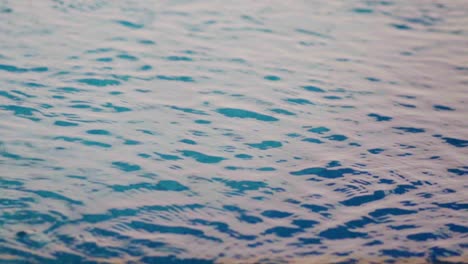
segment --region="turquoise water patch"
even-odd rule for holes
[[[138,165],[125,162],[117,161],[113,162],[112,161],[112,165],[116,168],[122,171],[127,172],[131,172],[141,170],[141,167]]]
[[[270,81],[278,81],[282,79],[278,76],[272,75],[268,75],[263,78]]]
[[[336,178],[340,178],[344,176],[344,174],[358,174],[360,173],[350,168],[334,169],[330,169],[319,167],[311,167],[313,168],[308,168],[297,171],[295,171],[291,172],[291,175],[298,176],[311,175],[315,175],[320,177],[333,179]]]
[[[281,109],[271,109],[271,111],[272,111],[279,114],[288,115],[296,115],[296,114],[287,110]]]
[[[303,141],[311,143],[320,144],[325,143],[319,139],[315,138],[306,138],[301,141]]]
[[[146,183],[142,183],[127,185],[117,185],[111,186],[112,189],[118,192],[123,192],[127,191],[144,189],[148,190],[157,191],[184,191],[189,189],[185,186],[181,184],[176,181],[168,180],[163,180],[161,181],[160,181],[156,184]]]
[[[303,86],[304,89],[308,91],[322,93],[326,92],[323,89],[316,86],[313,86],[309,85],[307,86]]]
[[[166,57],[166,60],[173,61],[193,61],[193,59],[189,57],[183,56],[170,56]]]
[[[77,82],[92,86],[96,86],[100,87],[109,86],[119,85],[120,83],[120,81],[111,79],[102,79],[88,78],[84,78],[86,79],[81,79],[77,80]]]
[[[100,129],[94,129],[86,131],[87,134],[96,135],[111,135],[111,133],[109,131]]]
[[[322,126],[318,126],[320,127],[315,127],[308,129],[308,131],[314,133],[319,134],[323,134],[330,131],[330,129]]]
[[[132,29],[139,29],[143,27],[143,25],[135,23],[128,21],[122,20],[118,20],[115,22],[125,27]]]
[[[198,124],[211,124],[211,121],[207,120],[202,120],[201,119],[193,121]]]
[[[186,157],[192,158],[198,162],[203,163],[218,163],[226,159],[227,158],[225,158],[218,156],[213,156],[194,151],[186,150],[181,150],[182,155]]]
[[[161,80],[170,81],[187,82],[195,82],[195,81],[192,77],[188,76],[174,76],[158,75],[157,78]]]
[[[234,156],[237,158],[242,159],[246,159],[248,160],[254,158],[250,155],[246,154],[238,154]]]
[[[277,141],[263,141],[259,143],[249,143],[247,144],[248,146],[262,150],[264,150],[272,148],[278,148],[282,146],[282,143]]]
[[[196,141],[188,139],[184,139],[180,141],[180,142],[191,145],[195,145],[197,144]]]
[[[120,54],[116,56],[118,57],[117,58],[130,61],[137,61],[138,59],[138,58],[132,55],[126,54]]]
[[[247,110],[232,108],[219,108],[221,109],[217,109],[217,112],[228,117],[235,118],[249,118],[267,122],[271,122],[278,121],[278,119],[274,117],[266,115],[251,111]]]
[[[73,127],[74,126],[79,126],[79,124],[74,122],[62,121],[56,121],[55,120],[54,125],[59,126],[69,127],[69,126]]]
[[[285,99],[285,101],[290,103],[302,105],[314,105],[314,103],[306,99],[302,98],[287,98],[289,99]]]

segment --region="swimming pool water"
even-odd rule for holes
[[[61,0],[27,1],[0,0],[0,263],[83,263],[124,261],[130,263],[280,263],[294,261],[313,262],[394,261],[415,257],[416,261],[467,261],[468,233],[466,181],[468,170],[468,27],[468,4],[464,1],[396,0],[318,1],[224,1],[206,0],[146,1]]]

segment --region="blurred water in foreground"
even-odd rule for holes
[[[150,263],[185,263],[244,262],[281,263],[296,260],[312,262],[367,260],[399,262],[398,258],[415,258],[432,262],[444,260],[467,261],[468,201],[466,176],[468,172],[468,2],[459,0],[317,1],[221,1],[207,0],[149,1],[59,0],[27,1],[0,0],[0,263],[67,263],[127,261]]]

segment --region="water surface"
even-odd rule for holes
[[[468,4],[464,1],[395,0],[385,1],[237,1],[233,3],[212,0],[142,1],[63,0],[25,1],[0,1],[0,263],[67,263],[127,261],[137,263],[205,263],[233,261],[282,263],[294,260],[321,261],[385,260],[398,262],[401,257],[437,262],[443,260],[467,261],[468,201],[465,178],[468,172],[468,50]]]

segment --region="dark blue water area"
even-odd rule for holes
[[[27,1],[0,0],[0,263],[378,263],[468,263],[468,201],[467,190],[468,160],[468,104],[467,29],[468,5],[462,1],[360,1],[220,1],[202,0],[146,1],[61,0]]]

